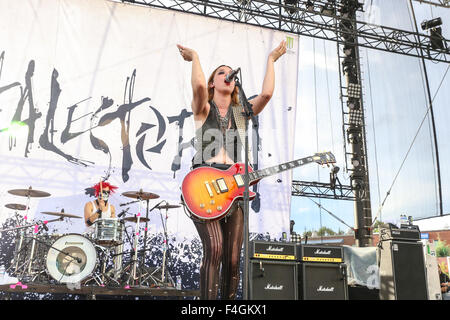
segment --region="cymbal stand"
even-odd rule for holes
[[[117,285],[121,285],[117,279],[119,274],[116,274],[115,266],[107,271],[107,264],[110,260],[108,259],[112,257],[114,258],[117,257],[122,253],[116,254],[116,246],[102,246],[96,244],[95,246],[100,253],[100,259],[101,263],[100,270],[94,273],[90,279],[95,281],[99,286],[103,286],[108,284],[114,281]],[[111,254],[112,251],[115,254]],[[113,273],[111,276],[111,272]]]
[[[36,227],[33,233],[32,244],[30,257],[30,261],[28,267],[28,274],[31,274],[32,260],[33,260],[34,252],[36,244],[35,239],[36,241],[36,235],[38,231],[38,230]],[[28,218],[29,210],[30,198],[30,194],[28,194],[27,199],[26,210],[26,214],[24,218],[26,221]]]
[[[4,229],[0,230],[0,232],[4,232],[24,229],[32,227],[34,228],[33,232],[34,234],[32,238],[22,247],[23,237],[23,232],[21,235],[20,242],[18,248],[20,248],[16,255],[15,259],[16,259],[15,263],[10,266],[7,271],[14,267],[14,271],[13,274],[18,276],[20,280],[26,275],[31,276],[29,277],[35,276],[30,280],[33,281],[35,280],[43,270],[38,271],[36,275],[33,271],[31,267],[39,267],[39,261],[37,264],[34,250],[36,242],[43,244],[48,247],[58,251],[74,259],[77,259],[69,254],[68,254],[37,238],[37,234],[39,234],[42,230],[42,228],[46,228],[45,225],[52,222],[63,220],[62,216],[59,218],[47,221],[41,221],[37,223],[24,225],[19,227]],[[32,241],[32,250],[28,259],[19,265],[21,252],[27,248]]]
[[[142,198],[138,196],[139,204],[139,208],[137,216],[136,214],[137,219],[134,236],[134,240],[133,249],[134,251],[132,261],[132,269],[130,273],[130,275],[128,279],[128,287],[130,284],[130,280],[131,278],[134,286],[136,280],[138,280],[136,276],[138,258],[137,256],[138,252],[137,248],[138,244],[139,230],[140,223],[140,219],[142,207],[141,202]],[[140,281],[139,280],[139,285],[140,285]]]
[[[163,216],[160,209],[160,214],[163,230],[164,237],[163,244],[163,256],[162,267],[160,268],[156,268],[152,274],[151,273],[152,278],[155,283],[160,282],[160,284],[164,286],[168,283],[174,286],[174,284],[173,280],[170,275],[168,273],[167,280],[170,282],[166,282],[166,274],[167,273],[166,266],[166,260],[169,249],[168,244],[167,224],[168,214],[168,208],[166,208],[166,213],[165,220],[164,222]],[[152,276],[159,270],[161,270],[161,279],[158,279]]]
[[[20,259],[20,254],[22,251],[22,244],[24,240],[24,230],[20,229],[20,230],[19,241],[18,246],[17,243],[17,233],[16,236],[16,246],[14,256],[14,263],[12,263],[10,268],[9,267],[7,271],[12,268],[14,269],[12,270],[18,270],[18,266]],[[19,220],[19,216],[16,210],[15,215],[17,225],[19,228],[23,224],[23,220]],[[13,228],[10,230],[3,230],[6,231],[19,230],[19,229],[17,228]]]
[[[145,232],[144,236],[144,240],[143,249],[141,250],[142,254],[141,256],[142,260],[142,262],[141,262],[144,267],[144,269],[148,269],[145,266],[145,257],[147,249],[148,226],[149,217],[149,213],[153,211],[156,208],[162,203],[164,202],[168,203],[164,200],[163,200],[153,207],[154,208],[149,209],[149,200],[151,199],[147,199],[146,214]],[[146,278],[145,279],[146,281],[148,278],[152,278],[153,273],[152,273],[148,275],[150,276]]]

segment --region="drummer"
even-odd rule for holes
[[[98,198],[94,201],[90,201],[85,204],[84,211],[85,223],[88,229],[87,232],[91,232],[94,230],[93,225],[97,219],[102,218],[116,218],[115,207],[108,202],[110,194],[115,192],[118,187],[112,185],[107,182],[100,182],[92,187],[95,191],[95,197]]]

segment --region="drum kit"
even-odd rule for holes
[[[9,190],[10,194],[27,198],[27,204],[10,203],[4,206],[15,211],[16,227],[0,230],[0,232],[15,231],[15,244],[13,260],[6,273],[17,278],[20,282],[59,283],[73,286],[88,285],[108,286],[129,288],[134,287],[175,287],[175,283],[167,270],[168,237],[167,232],[167,215],[169,209],[181,207],[180,205],[172,205],[163,200],[151,209],[149,207],[149,200],[159,198],[157,194],[141,191],[131,191],[122,193],[122,195],[135,200],[120,206],[138,202],[140,207],[137,215],[121,218],[128,210],[120,212],[117,218],[99,218],[94,223],[94,231],[90,233],[80,234],[73,233],[65,234],[50,233],[46,224],[67,219],[84,219],[78,215],[64,212],[64,208],[59,212],[45,211],[41,214],[55,216],[53,220],[27,222],[31,198],[40,197],[50,197],[49,193],[30,188]],[[162,243],[163,249],[162,265],[158,267],[150,267],[145,264],[146,259],[148,230],[149,213],[158,208],[164,232]],[[146,201],[146,216],[141,215],[142,205]],[[145,223],[143,242],[140,232]],[[127,242],[131,250],[123,250]],[[131,236],[127,229],[135,230]],[[25,216],[20,215],[19,211],[25,212]],[[165,209],[165,222],[162,213]],[[128,255],[129,259],[123,259]]]

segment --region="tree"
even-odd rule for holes
[[[305,230],[302,236],[303,238],[307,237],[311,237],[313,232],[312,230],[308,230],[308,231]]]
[[[317,232],[319,236],[324,236],[328,235],[329,236],[333,236],[337,234],[331,229],[326,227],[321,227]]]
[[[446,257],[450,255],[450,248],[447,246],[445,241],[438,240],[436,247],[436,256],[439,257]]]
[[[375,222],[373,228],[373,232],[374,232],[378,233],[379,231],[380,225],[381,227],[384,223],[379,220],[375,220],[377,221]]]

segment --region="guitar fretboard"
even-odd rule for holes
[[[314,157],[308,157],[304,158],[292,161],[278,165],[259,170],[249,173],[250,182],[253,182],[260,179],[273,175],[278,174],[278,173],[292,169],[309,163],[315,161]]]

